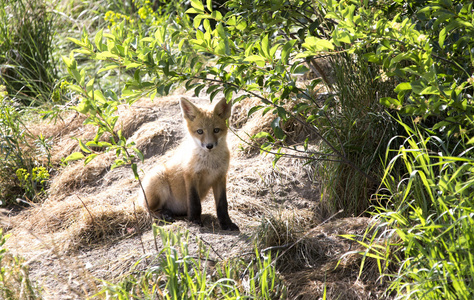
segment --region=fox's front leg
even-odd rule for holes
[[[202,210],[201,204],[201,200],[199,195],[197,182],[196,182],[190,178],[185,180],[186,189],[187,193],[187,216],[188,220],[201,226],[202,226],[201,216]]]
[[[213,186],[213,190],[216,206],[216,210],[217,216],[222,230],[239,230],[238,226],[232,222],[229,216],[228,211],[228,204],[226,194],[226,178],[224,177],[217,181]]]

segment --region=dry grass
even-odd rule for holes
[[[300,242],[307,244],[309,239],[319,246],[320,250],[324,255],[323,259],[317,260],[311,268],[300,268],[284,274],[290,292],[289,299],[321,299],[326,291],[326,299],[375,299],[390,298],[382,295],[386,287],[378,281],[379,275],[375,259],[367,258],[362,272],[359,276],[363,256],[352,252],[366,250],[354,242],[341,238],[338,234],[362,234],[371,221],[369,218],[346,218],[344,219],[336,219],[312,229]],[[298,259],[298,256],[292,257]]]
[[[229,143],[234,153],[228,177],[229,214],[241,229],[241,234],[224,233],[218,229],[213,200],[203,202],[204,228],[195,228],[180,220],[168,228],[185,227],[211,244],[214,252],[226,257],[230,255],[239,256],[245,247],[251,248],[252,240],[246,239],[257,231],[256,236],[262,248],[274,247],[282,256],[278,258],[277,263],[289,286],[291,299],[316,299],[315,295],[321,295],[325,283],[331,296],[342,295],[354,300],[353,294],[363,293],[363,289],[373,278],[362,278],[358,280],[353,275],[358,272],[359,258],[347,256],[335,272],[334,267],[341,255],[349,249],[349,242],[341,239],[338,234],[356,232],[365,229],[368,220],[355,218],[342,223],[336,221],[318,226],[321,220],[314,216],[314,208],[319,199],[318,188],[307,174],[313,172],[301,161],[282,158],[275,168],[271,167],[272,156],[255,156],[256,150],[231,134],[229,138]],[[96,276],[113,279],[126,273],[137,259],[140,246],[131,242],[131,237],[143,232],[149,232],[150,224],[147,214],[134,205],[139,187],[129,168],[125,167],[110,170],[110,165],[115,157],[115,153],[103,153],[86,166],[79,161],[61,169],[52,180],[48,200],[9,219],[13,234],[11,244],[18,243],[20,251],[29,252],[30,257],[42,257],[38,253],[45,248],[25,239],[24,232],[32,233],[46,244],[54,240],[55,258],[65,255],[75,258],[81,253],[89,253],[103,247],[107,248],[105,262],[94,270]],[[146,157],[145,163],[140,163],[139,168],[146,171],[167,157],[166,151],[174,147],[184,134],[178,103],[179,96],[172,96],[153,102],[145,99],[138,102],[131,108],[121,107],[119,111],[120,117],[118,123],[129,140],[133,140]],[[95,135],[93,128],[80,125],[85,118],[72,114],[63,123],[39,125],[34,132],[54,139],[53,155],[56,161],[79,149],[73,136],[90,141]],[[259,111],[247,119],[246,112],[257,103],[255,99],[247,99],[234,105],[234,114],[231,123],[240,137],[246,137],[245,142],[254,143],[248,137],[269,128],[274,116],[270,113],[262,117]],[[135,250],[113,247],[127,241]],[[152,237],[143,235],[144,243],[151,249]],[[285,128],[289,132],[304,134],[298,129]],[[198,102],[207,103],[206,99],[193,99]],[[30,242],[31,248],[25,247]]]

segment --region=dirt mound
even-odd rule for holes
[[[155,242],[150,229],[150,221],[147,214],[134,205],[139,187],[129,167],[109,169],[116,153],[102,153],[85,167],[82,162],[74,162],[60,169],[52,180],[48,198],[44,203],[30,208],[5,220],[12,236],[8,241],[8,248],[28,259],[32,276],[45,290],[45,299],[80,299],[96,291],[97,279],[111,280],[125,274],[144,254],[157,252]],[[248,110],[257,103],[254,98],[235,104],[230,126],[236,135],[230,133],[229,141],[233,154],[228,179],[228,191],[229,213],[232,219],[241,229],[240,233],[221,232],[215,214],[214,201],[208,198],[203,204],[203,227],[198,228],[181,220],[166,226],[173,230],[188,230],[211,246],[211,258],[219,259],[233,257],[253,248],[253,240],[266,221],[278,212],[291,215],[301,234],[295,236],[292,248],[299,261],[292,261],[287,257],[285,263],[294,267],[280,269],[290,289],[290,297],[296,299],[317,299],[327,284],[329,295],[343,299],[371,299],[376,297],[365,292],[367,286],[375,283],[376,278],[357,278],[359,259],[354,257],[341,263],[342,267],[334,268],[342,254],[350,250],[353,244],[337,236],[343,232],[362,231],[369,220],[363,219],[347,219],[345,224],[332,222],[319,226],[316,210],[320,197],[317,184],[311,180],[304,162],[282,158],[274,169],[271,163],[273,157],[259,155],[252,145],[249,136],[268,128],[275,116],[269,113],[263,117],[259,111],[247,118]],[[177,146],[184,134],[178,101],[181,94],[152,101],[143,98],[132,106],[120,106],[118,123],[124,135],[144,153],[146,160],[138,165],[142,175],[169,155],[169,151]],[[85,117],[73,113],[54,124],[44,124],[35,128],[35,133],[54,139],[53,160],[57,163],[72,152],[81,151],[74,137],[86,141],[93,139],[96,133],[93,127],[81,125]],[[190,97],[192,101],[204,105],[208,104],[208,99]]]

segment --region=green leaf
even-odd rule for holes
[[[263,108],[265,106],[256,105],[258,106],[253,106],[249,111],[247,115],[249,117],[254,113],[259,110]]]
[[[265,132],[260,132],[256,134],[252,137],[255,139],[266,138],[271,142],[274,142],[275,141],[274,139],[269,133]]]
[[[385,106],[387,107],[391,107],[394,106],[394,108],[401,106],[401,102],[396,99],[389,97],[384,97],[380,99],[380,103]]]
[[[200,10],[194,8],[190,8],[184,12],[187,14],[197,14],[204,13],[202,12],[204,11]]]
[[[281,53],[281,60],[283,64],[287,65],[288,63],[289,57],[293,48],[293,47],[296,42],[296,40],[289,40],[283,47]]]
[[[73,59],[69,58],[65,56],[61,56],[61,57],[67,68],[71,68],[73,63]]]
[[[76,137],[76,141],[77,140],[82,151],[85,151],[83,152],[90,154],[88,153],[92,153],[92,151],[85,145],[81,139],[77,139]]]
[[[438,88],[433,86],[430,86],[426,87],[426,88],[422,90],[421,95],[431,94],[438,95],[440,94],[440,92]]]
[[[88,94],[91,90],[92,91],[94,83],[94,78],[93,78],[87,82],[86,87],[86,91]]]
[[[64,162],[74,161],[82,159],[85,157],[82,152],[75,152],[71,154],[65,159],[64,158]]]
[[[131,163],[131,167],[134,174],[135,180],[138,180],[139,178],[139,176],[137,168],[137,164],[133,163],[132,165]]]
[[[269,38],[268,34],[264,36],[261,42],[261,47],[264,57],[268,59],[271,59],[270,54]]]
[[[100,51],[104,50],[102,49],[103,43],[102,44],[103,33],[103,29],[100,29],[95,36],[94,41],[96,46],[99,51]]]
[[[138,63],[128,63],[126,66],[126,70],[128,70],[132,68],[137,68],[142,66],[142,64]]]
[[[84,165],[86,165],[95,158],[98,154],[93,154],[95,153],[88,155],[85,160],[84,163]]]
[[[327,40],[322,39],[312,36],[310,36],[305,38],[305,43],[302,44],[303,47],[311,51],[316,52],[331,50],[334,50],[334,46],[332,42]]]
[[[265,66],[265,62],[266,62],[265,58],[259,55],[250,55],[244,59],[244,61],[249,62],[255,62],[258,66],[263,67]]]
[[[79,112],[79,113],[86,114],[88,113],[91,107],[89,101],[87,99],[83,99],[77,106],[72,107],[72,109],[73,109]]]
[[[120,65],[112,64],[107,66],[103,68],[102,68],[97,71],[98,74],[103,72],[118,68],[119,66]]]
[[[277,117],[271,122],[271,126],[274,132],[276,138],[280,140],[282,140],[283,139],[285,135],[284,132],[280,126],[281,117]]]
[[[208,10],[211,12],[212,12],[212,0],[207,0],[206,2]]]
[[[137,156],[140,160],[142,162],[144,161],[144,157],[142,153],[139,149],[135,148],[132,148],[134,152],[135,152]]]
[[[397,87],[393,90],[398,93],[398,92],[407,90],[411,90],[412,88],[411,84],[408,82],[404,82],[397,85]]]
[[[447,30],[445,26],[440,32],[439,34],[439,38],[438,42],[441,48],[445,48],[443,47],[445,39],[447,34]]]
[[[202,2],[200,1],[202,0],[191,0],[191,6],[199,12],[197,13],[201,13],[204,12],[204,6]]]

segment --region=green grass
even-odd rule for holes
[[[20,0],[16,1],[0,0],[0,83],[7,87],[9,93],[25,106],[36,105],[51,101],[57,77],[57,58],[53,54],[54,50],[53,39],[57,27],[54,16],[43,0]]]
[[[325,102],[326,113],[325,117],[320,117],[317,125],[331,145],[339,151],[352,165],[337,161],[323,161],[318,163],[317,171],[321,182],[323,195],[321,208],[323,216],[329,216],[341,210],[341,216],[357,216],[365,212],[371,206],[370,199],[376,190],[383,172],[382,158],[388,142],[397,132],[397,125],[379,102],[379,99],[392,93],[394,85],[392,80],[381,80],[381,72],[378,66],[368,62],[360,55],[345,54],[332,58],[331,63],[334,73],[333,95]],[[328,144],[321,143],[321,151],[330,153],[334,151]]]
[[[152,263],[143,271],[132,270],[131,274],[117,283],[104,283],[103,289],[95,296],[100,297],[118,299],[264,299],[285,299],[286,289],[279,277],[273,263],[272,255],[269,251],[266,255],[262,255],[255,249],[255,258],[249,261],[242,258],[237,258],[215,262],[209,258],[209,251],[202,241],[196,240],[198,247],[197,253],[191,253],[188,247],[191,243],[188,232],[184,233],[167,231],[161,227],[154,226],[155,239],[159,235],[163,244],[162,250],[153,259]]]
[[[448,153],[445,143],[436,137],[426,135],[403,124],[409,136],[404,139],[403,146],[398,149],[394,158],[390,159],[391,154],[387,153],[387,165],[383,179],[383,189],[379,196],[380,205],[376,216],[380,225],[378,233],[384,232],[385,239],[373,238],[366,243],[368,250],[363,254],[378,258],[381,273],[392,282],[389,291],[396,291],[398,299],[470,299],[474,293],[474,223],[474,160],[469,154],[470,148],[455,156]],[[398,266],[398,270],[392,267]]]

